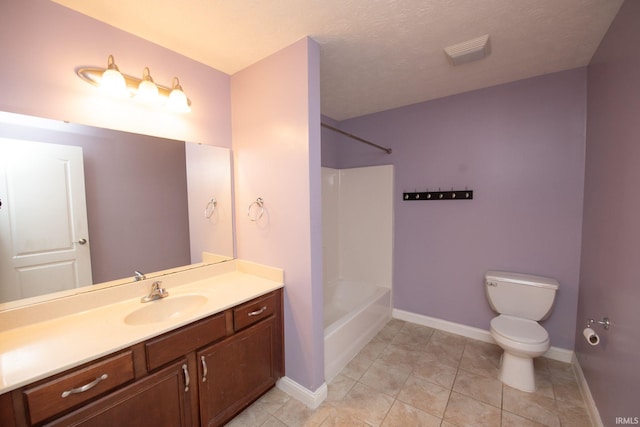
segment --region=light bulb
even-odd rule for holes
[[[148,67],[145,67],[143,73],[143,80],[139,83],[136,99],[146,103],[155,103],[159,101],[159,93],[158,88],[151,77]]]
[[[175,77],[173,86],[172,90],[169,95],[169,99],[167,105],[170,110],[178,112],[190,112],[191,110],[188,99],[184,93],[180,85],[177,77]]]
[[[129,94],[126,87],[126,83],[124,77],[120,72],[114,61],[113,55],[109,55],[108,62],[108,66],[103,73],[100,83],[100,88],[108,94],[116,96],[128,96]]]

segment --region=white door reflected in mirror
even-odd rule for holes
[[[92,283],[82,149],[77,147],[18,140],[0,139],[0,198],[3,203],[0,212],[0,278],[3,284],[0,288],[0,302],[29,297],[88,285]]]

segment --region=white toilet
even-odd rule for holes
[[[504,351],[501,361],[499,378],[503,383],[520,390],[528,392],[535,392],[535,381],[533,359],[545,353],[550,347],[549,335],[545,329],[537,322],[546,318],[550,314],[559,284],[556,280],[544,277],[500,271],[488,271],[485,275],[485,288],[490,305],[499,315],[490,321],[490,333],[494,340]]]

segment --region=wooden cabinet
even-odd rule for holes
[[[225,340],[205,348],[197,353],[199,402],[201,425],[210,427],[222,425],[272,387],[284,372],[282,316],[282,296],[280,291],[248,302],[233,309],[234,334]]]
[[[50,423],[44,425],[54,427],[80,426],[90,427],[137,426],[172,427],[187,427],[192,425],[190,409],[190,400],[191,394],[186,384],[188,376],[187,360],[183,359],[129,386],[108,395]]]
[[[72,372],[35,386],[26,388],[23,392],[26,403],[30,424],[37,424],[70,408],[76,407],[96,397],[118,388],[134,379],[133,356],[131,351],[126,351]]]
[[[13,427],[34,426],[158,426],[177,427],[222,425],[272,387],[284,373],[282,303],[282,290],[278,290],[111,355],[0,396],[0,425]]]
[[[226,336],[226,328],[225,313],[220,313],[182,328],[176,331],[162,335],[145,343],[147,366],[148,370],[153,370],[175,359],[183,356],[213,342],[214,342]]]
[[[221,425],[271,387],[277,379],[275,366],[274,338],[276,331],[275,321],[271,319],[262,322],[233,336],[227,340],[198,352],[197,359],[199,363],[198,374],[198,384],[200,400],[200,416],[203,421],[201,425],[214,426]]]

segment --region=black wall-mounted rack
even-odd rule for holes
[[[464,190],[440,191],[414,192],[407,192],[403,193],[403,200],[407,201],[438,200],[473,200],[473,190]]]

